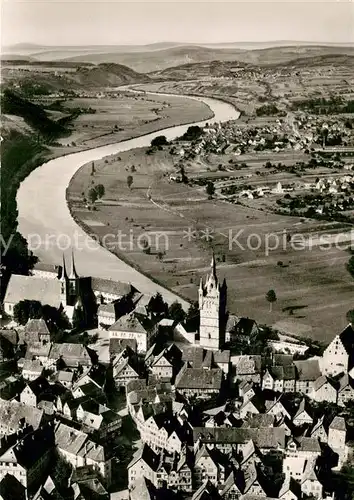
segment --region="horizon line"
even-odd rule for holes
[[[285,43],[298,44],[298,43],[316,45],[354,45],[354,41],[333,42],[320,40],[322,41],[296,40],[292,39],[290,40],[274,39],[272,40],[253,41],[251,40],[227,41],[213,42],[199,41],[195,42],[187,41],[169,41],[167,40],[143,43],[131,42],[126,42],[99,44],[45,44],[30,42],[19,42],[7,44],[1,44],[1,47],[31,46],[34,47],[53,47],[51,48],[60,47],[100,47],[139,46],[144,47],[144,46],[165,44],[188,45],[220,45],[243,44]]]

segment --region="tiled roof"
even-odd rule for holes
[[[57,380],[60,382],[72,382],[74,375],[74,373],[69,371],[64,371],[62,370],[57,373]]]
[[[346,431],[346,425],[345,421],[343,417],[336,416],[331,423],[329,427],[329,428],[342,431]]]
[[[130,283],[115,281],[108,279],[99,278],[93,277],[91,281],[92,290],[95,292],[105,293],[120,296],[124,296],[137,291]]]
[[[339,336],[346,350],[349,355],[352,355],[354,351],[354,332],[353,327],[351,324],[347,324],[349,325],[341,332]]]
[[[236,375],[252,374],[256,373],[260,373],[261,369],[261,355],[239,355],[232,357],[232,364],[235,365]]]
[[[300,441],[300,445],[298,449],[301,451],[308,452],[312,452],[316,453],[321,454],[321,449],[318,438],[306,437],[302,437]]]
[[[49,335],[50,333],[47,325],[44,319],[29,319],[24,329],[27,335]]]
[[[17,345],[19,338],[17,331],[13,329],[1,329],[0,332],[0,336],[7,339],[8,340],[14,345]]]
[[[22,483],[18,481],[16,477],[10,474],[6,474],[0,482],[0,497],[4,499],[13,500],[27,500],[26,488],[22,484]]]
[[[61,303],[60,298],[60,281],[53,279],[19,275],[12,274],[9,281],[4,299],[4,303],[10,303],[15,304],[22,300],[35,300],[40,302],[44,305],[49,305],[58,309]]]
[[[272,427],[266,428],[215,428],[197,427],[193,429],[193,438],[195,443],[200,437],[203,443],[216,443],[243,444],[252,439],[255,445],[259,448],[270,449],[279,447],[283,449],[285,448],[285,430],[282,428],[276,428]]]
[[[310,359],[307,360],[294,361],[296,368],[298,379],[301,381],[314,381],[320,377],[321,373],[318,359]]]
[[[42,372],[43,370],[43,366],[39,360],[34,360],[26,359],[24,363],[23,370],[21,371],[28,371],[38,373],[38,377]]]
[[[121,332],[119,331],[147,334],[148,332],[147,325],[142,324],[145,323],[141,319],[141,317],[139,317],[133,312],[118,319],[113,325],[109,327],[109,331],[114,331]]]
[[[136,352],[137,348],[137,343],[136,339],[124,339],[110,338],[109,345],[109,351],[111,355],[118,354],[123,351],[127,347],[128,347],[133,350],[132,351]]]
[[[76,360],[90,360],[90,357],[87,351],[86,347],[81,344],[69,343],[54,343],[50,351],[50,356],[49,354],[50,359],[58,360],[62,356],[65,361],[65,359]]]
[[[302,399],[302,400],[299,405],[299,407],[293,418],[293,420],[294,420],[304,412],[306,412],[312,419],[311,414],[311,409],[309,406],[309,405],[305,399]]]
[[[334,382],[333,382],[327,377],[323,375],[321,375],[314,383],[314,391],[318,391],[320,389],[326,384],[328,384],[334,388]]]
[[[157,471],[160,462],[160,458],[148,445],[144,443],[135,453],[131,461],[127,467],[128,469],[135,465],[139,460],[143,460],[153,471]]]
[[[7,427],[16,431],[19,429],[21,420],[24,419],[28,425],[32,426],[35,430],[38,428],[42,420],[43,416],[43,411],[36,408],[25,405],[14,400],[8,401],[1,400],[0,409],[0,423],[1,427]]]
[[[219,369],[208,369],[208,370],[201,368],[190,368],[186,368],[181,370],[176,378],[175,385],[177,389],[220,389],[222,381],[222,371]]]
[[[77,455],[83,446],[88,437],[85,433],[77,430],[66,425],[62,423],[58,423],[55,429],[55,444],[61,449],[67,452],[72,454]]]
[[[50,272],[54,274],[58,275],[58,273],[60,266],[50,264],[46,264],[40,261],[34,264],[33,269],[34,270],[41,271]]]

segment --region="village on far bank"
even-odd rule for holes
[[[198,300],[186,312],[178,301],[167,304],[161,294],[144,295],[131,284],[88,276],[79,276],[73,252],[70,259],[64,255],[61,266],[50,266],[37,262],[29,276],[11,274],[4,297],[0,349],[0,499],[67,500],[139,500],[143,499],[228,500],[278,499],[285,500],[347,500],[354,496],[354,331],[351,321],[344,330],[332,331],[332,341],[326,346],[308,339],[292,338],[242,315],[242,311],[227,311],[227,280],[218,281],[217,258],[212,254],[208,275],[199,283]],[[271,306],[276,300],[275,291],[270,290],[266,296]]]

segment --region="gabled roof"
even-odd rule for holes
[[[38,360],[36,360],[26,359],[22,370],[23,372],[28,371],[33,372],[38,374],[38,376],[42,373],[43,369],[43,367],[42,363]]]
[[[333,420],[329,426],[330,429],[334,429],[336,430],[343,431],[343,432],[347,430],[346,425],[345,419],[342,417],[336,416]]]
[[[236,371],[236,375],[252,374],[256,373],[260,373],[261,369],[261,355],[239,355],[232,357],[232,362],[235,367]]]
[[[344,347],[349,355],[353,355],[354,349],[354,332],[352,324],[348,324],[346,328],[339,334],[340,339],[342,342]]]
[[[338,381],[339,385],[338,389],[338,393],[342,392],[342,391],[348,387],[350,387],[354,392],[354,381],[346,372]]]
[[[205,480],[203,483],[193,495],[191,500],[218,500],[220,497],[216,488],[209,480]]]
[[[314,391],[318,391],[319,390],[326,384],[330,385],[334,389],[336,389],[335,384],[332,380],[327,377],[323,375],[321,375],[314,383]]]
[[[222,382],[223,378],[223,374],[222,370],[216,368],[207,370],[202,368],[182,368],[176,377],[175,385],[177,389],[220,389]]]
[[[86,347],[84,345],[76,343],[54,343],[51,348],[49,356],[50,359],[58,360],[61,356],[65,360],[76,360],[81,362],[84,361],[90,361],[90,357]]]
[[[15,476],[7,473],[0,482],[0,497],[6,500],[27,500],[26,488],[22,484],[22,483],[17,480]]]
[[[23,300],[35,300],[41,302],[42,305],[49,305],[58,309],[61,303],[60,296],[60,281],[52,278],[43,278],[31,276],[27,276],[12,274],[9,281],[4,299],[4,303],[10,303],[15,304]]]
[[[298,380],[303,381],[314,381],[320,377],[321,373],[319,365],[319,359],[309,359],[307,360],[300,360],[294,361],[296,368]]]
[[[251,439],[258,448],[263,449],[272,449],[285,448],[285,430],[282,428],[272,427],[255,429],[257,428],[215,428],[195,427],[193,430],[193,438],[195,443],[199,438],[202,443],[225,443],[244,444]]]
[[[308,480],[313,481],[319,481],[318,478],[315,468],[315,464],[311,461],[306,461],[304,465],[303,476],[301,483],[303,483]]]
[[[14,329],[1,329],[0,332],[0,337],[4,338],[10,341],[13,346],[17,345],[19,338],[18,332]]]
[[[83,432],[77,430],[62,423],[58,423],[55,429],[55,444],[60,448],[69,453],[76,455],[78,455],[79,452],[88,438],[87,434]]]
[[[29,319],[24,329],[26,334],[30,336],[31,335],[35,336],[46,335],[46,336],[50,335],[50,333],[47,325],[44,319]]]
[[[132,459],[127,467],[128,469],[135,465],[139,460],[143,460],[153,471],[157,471],[160,461],[160,457],[145,443],[143,443],[134,454]]]
[[[122,297],[123,296],[128,295],[138,291],[131,285],[133,284],[129,283],[94,277],[91,280],[91,284],[93,292],[98,292],[115,295]]]
[[[113,325],[109,327],[108,331],[124,332],[128,332],[146,334],[150,333],[154,329],[155,323],[150,319],[138,314],[133,311],[133,312],[123,316],[116,321]]]
[[[299,484],[293,477],[289,476],[287,476],[284,481],[279,492],[278,498],[280,499],[289,491],[295,494],[299,500],[301,497],[301,488]]]
[[[8,427],[11,429],[18,430],[20,426],[22,419],[35,430],[40,426],[43,416],[43,411],[33,407],[18,402],[14,400],[10,401],[1,400],[0,409],[0,425],[3,427]]]
[[[27,385],[36,396],[38,397],[46,392],[50,389],[50,385],[46,378],[45,378],[41,376],[28,383]]]
[[[136,339],[126,339],[110,338],[109,343],[109,347],[110,355],[118,354],[119,353],[123,351],[126,347],[130,347],[135,353],[137,349],[137,343]]]
[[[294,421],[297,417],[298,417],[304,412],[308,414],[310,418],[312,418],[312,414],[311,409],[305,398],[303,399],[302,399],[299,405],[299,407],[293,418]]]

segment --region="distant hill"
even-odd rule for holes
[[[128,84],[149,82],[150,78],[146,75],[137,73],[132,69],[122,65],[106,63],[97,65],[79,65],[72,63],[66,63],[77,68],[73,71],[69,71],[64,74],[55,71],[47,72],[42,71],[34,66],[30,73],[26,72],[16,71],[10,66],[3,65],[2,72],[2,80],[5,85],[13,84],[26,85],[35,84],[46,88],[48,92],[63,90],[75,90],[116,86]],[[32,64],[27,67],[31,68]],[[50,62],[49,66],[53,65]]]
[[[136,71],[123,65],[111,63],[105,63],[95,66],[83,66],[78,68],[76,72],[69,75],[78,84],[92,87],[113,86],[118,86],[133,83],[143,83],[149,81],[149,77],[145,75],[137,73]]]
[[[128,66],[141,73],[147,73],[158,70],[163,70],[170,67],[178,66],[182,64],[205,62],[216,60],[223,61],[233,61],[242,51],[239,49],[217,49],[195,46],[179,46],[158,50],[154,50],[143,52],[133,52],[99,53],[89,54],[67,58],[64,60],[69,61],[92,62],[96,63],[105,62],[112,62],[122,64]]]
[[[323,55],[314,55],[290,53],[292,57],[286,56],[282,53],[274,57],[274,53],[270,55],[265,54],[263,58],[254,54],[253,62],[233,61],[215,61],[182,65],[155,72],[149,74],[150,78],[160,80],[181,80],[202,78],[209,77],[230,77],[234,75],[237,70],[243,67],[247,68],[258,67],[271,67],[276,68],[287,67],[291,68],[312,67],[327,65],[338,66],[342,65],[347,66],[354,67],[354,50],[352,50],[352,55],[335,53]],[[244,58],[243,53],[239,58]]]
[[[8,57],[12,54],[19,58],[23,54],[36,60],[43,61],[56,61],[60,60],[91,63],[111,63],[122,64],[142,73],[147,73],[185,64],[213,61],[236,61],[254,64],[264,63],[269,64],[282,63],[296,57],[308,57],[316,55],[351,53],[354,49],[354,44],[343,45],[339,44],[326,44],[320,45],[309,42],[275,41],[268,42],[236,42],[213,44],[200,44],[169,42],[162,42],[144,45],[74,46],[27,46],[26,44],[3,48]]]

